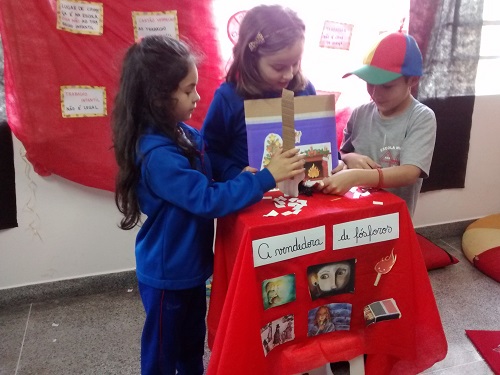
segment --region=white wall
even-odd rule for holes
[[[34,172],[30,165],[27,172],[25,159],[21,156],[22,144],[14,137],[14,147],[18,220],[19,228],[0,230],[0,289],[85,276],[135,269],[134,248],[135,231],[124,231],[116,227],[121,215],[115,207],[113,193],[80,185],[57,176],[41,177]]]
[[[415,227],[425,226],[473,219],[495,213],[500,213],[500,96],[496,95],[476,97],[472,125],[469,154],[465,185],[465,189],[451,189],[421,193],[413,219]]]
[[[18,216],[19,228],[0,230],[0,289],[80,277],[131,270],[135,267],[134,256],[134,240],[136,231],[122,231],[116,226],[121,216],[115,207],[112,193],[79,185],[56,176],[42,178],[31,170],[25,171],[26,164],[21,155],[22,144],[14,138]],[[500,140],[500,96],[476,97],[465,189],[445,190],[421,194],[414,219],[415,227],[473,219],[489,214],[500,212],[500,148],[498,144]]]

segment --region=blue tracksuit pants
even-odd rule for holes
[[[205,320],[206,310],[206,284],[191,289],[181,290],[161,290],[139,283],[139,290],[146,313],[146,317],[141,340],[141,375],[175,375],[177,370],[177,375],[203,375],[204,370],[203,363],[204,346],[206,330]]]

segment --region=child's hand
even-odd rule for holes
[[[298,148],[294,148],[284,152],[280,149],[273,155],[269,163],[266,167],[273,176],[276,182],[276,183],[292,178],[297,175],[304,172],[304,166],[305,162],[304,159],[305,155],[301,155]]]
[[[381,167],[381,166],[369,157],[367,156],[355,153],[348,153],[343,155],[342,159],[349,169],[375,169]]]
[[[328,194],[343,195],[349,191],[352,187],[357,185],[358,179],[357,175],[359,170],[353,169],[346,169],[336,173],[333,175],[323,179],[320,185],[317,186],[317,189],[322,191],[323,193]]]
[[[244,172],[250,172],[254,174],[259,171],[258,170],[258,169],[248,166],[246,167],[241,171]]]
[[[334,174],[342,170],[347,169],[347,165],[341,160],[338,160],[338,164],[336,168],[334,168],[331,172],[331,174]]]

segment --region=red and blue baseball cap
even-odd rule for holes
[[[388,33],[382,34],[378,40],[373,46],[363,60],[364,65],[360,68],[344,75],[343,78],[347,77],[353,74],[370,84],[377,85],[386,83],[396,79],[402,76],[422,76],[422,55],[415,39],[409,35],[400,31],[398,32]]]

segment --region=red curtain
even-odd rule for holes
[[[4,49],[5,71],[6,109],[10,128],[26,149],[26,155],[37,173],[44,176],[56,174],[75,182],[88,186],[113,191],[116,168],[111,140],[110,117],[117,86],[122,56],[129,45],[134,42],[134,29],[132,12],[154,12],[177,11],[179,38],[187,40],[206,56],[199,68],[199,92],[202,99],[189,124],[199,129],[214,92],[222,79],[221,64],[211,11],[211,1],[157,0],[105,0],[89,4],[102,4],[102,35],[80,34],[57,29],[57,18],[58,0],[21,1],[17,0],[1,0],[0,5],[0,30]],[[93,117],[63,118],[60,86],[96,86],[105,88],[107,115]],[[75,1],[75,5],[87,2]]]

